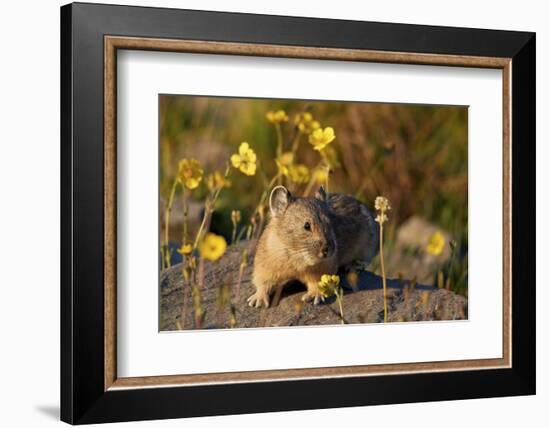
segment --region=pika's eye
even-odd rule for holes
[[[304,225],[304,229],[307,231],[310,231],[311,230],[311,226],[309,222],[306,222]]]

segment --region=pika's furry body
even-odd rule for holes
[[[292,280],[298,280],[307,286],[307,292],[302,299],[306,301],[312,300],[316,304],[323,300],[318,288],[319,280],[323,274],[336,274],[339,268],[358,260],[367,265],[377,253],[379,227],[368,208],[353,197],[339,194],[327,194],[321,186],[315,197],[306,198],[294,197],[284,186],[278,186],[272,190],[270,198],[271,219],[259,239],[254,262],[253,281],[256,292],[247,299],[250,306],[269,306],[270,293],[276,288]]]

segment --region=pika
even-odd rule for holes
[[[379,226],[375,221],[373,215],[365,205],[351,196],[327,193],[321,185],[314,197],[294,197],[285,186],[277,186],[271,191],[269,203],[271,218],[258,241],[253,270],[253,282],[256,292],[247,299],[249,305],[255,307],[269,307],[271,291],[295,279],[301,282],[308,288],[301,300],[319,304],[324,299],[317,286],[323,274],[336,274],[339,268],[348,266],[352,263],[359,261],[366,267],[378,252],[379,238]]]

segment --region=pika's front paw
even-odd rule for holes
[[[269,307],[269,297],[267,293],[257,291],[247,299],[248,304],[250,307],[254,307],[259,308],[263,305],[267,308]]]
[[[302,297],[301,301],[306,302],[310,302],[312,301],[314,305],[318,305],[323,302],[325,301],[325,297],[323,295],[318,292],[306,292]]]

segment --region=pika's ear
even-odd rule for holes
[[[323,186],[320,186],[316,193],[315,194],[315,198],[316,198],[324,202],[327,202],[327,194]]]
[[[281,185],[274,187],[271,193],[269,202],[271,214],[274,216],[280,215],[285,211],[291,200],[291,195],[287,188]]]

